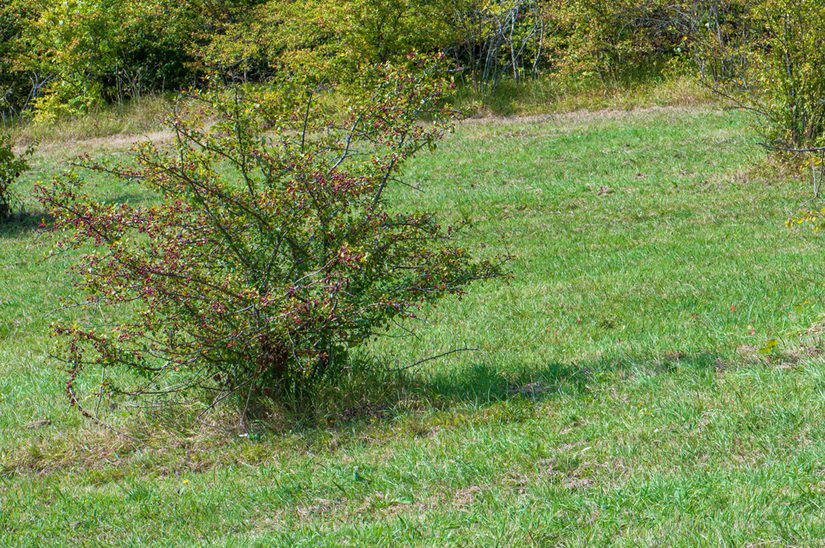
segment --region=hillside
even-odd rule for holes
[[[750,121],[744,113],[699,106],[588,112],[526,118],[468,120],[433,153],[420,155],[407,169],[407,181],[423,183],[421,192],[403,188],[404,207],[437,209],[448,219],[472,221],[460,238],[483,255],[509,254],[512,279],[474,286],[464,298],[448,300],[417,324],[404,326],[360,352],[360,359],[394,370],[456,349],[466,349],[360,386],[348,400],[314,410],[314,422],[276,415],[240,438],[231,412],[214,413],[199,424],[187,409],[110,416],[115,426],[146,443],[142,445],[85,420],[65,403],[64,373],[48,361],[49,324],[56,318],[57,296],[71,294],[63,255],[48,256],[53,236],[38,228],[38,205],[28,201],[29,218],[0,228],[0,545],[36,545],[45,538],[68,545],[131,544],[324,545],[584,545],[609,542],[620,544],[806,544],[825,535],[822,501],[825,450],[822,339],[814,328],[824,311],[820,290],[825,253],[819,236],[807,228],[786,228],[784,223],[811,198],[810,188],[771,165],[743,129]],[[43,147],[21,184],[21,194],[61,170],[67,155],[87,150],[100,157],[127,154],[122,141]],[[94,193],[108,200],[151,203],[152,197],[96,176]],[[781,342],[768,353],[759,352],[773,338]]]

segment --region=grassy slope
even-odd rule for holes
[[[517,542],[583,544],[606,540],[629,545],[769,542],[799,544],[825,536],[822,506],[825,498],[825,370],[817,335],[786,336],[814,323],[820,315],[821,244],[811,232],[788,230],[781,224],[809,195],[801,184],[751,170],[760,153],[742,137],[746,118],[733,112],[669,110],[466,123],[436,154],[421,157],[407,170],[411,180],[428,184],[422,193],[403,191],[409,207],[439,207],[448,217],[474,220],[464,239],[483,253],[510,252],[513,282],[486,284],[430,313],[416,339],[387,339],[364,353],[400,365],[461,346],[482,348],[421,365],[408,381],[404,396],[384,418],[358,420],[327,429],[301,429],[251,440],[170,431],[157,436],[151,449],[137,449],[82,421],[65,409],[60,374],[45,364],[49,315],[56,295],[69,291],[60,258],[39,262],[50,236],[16,226],[0,235],[0,545],[35,543],[43,535],[62,543],[308,544],[511,544]],[[785,337],[779,356],[760,360],[753,349],[776,335]],[[40,177],[57,169],[62,155],[54,150],[38,164]],[[111,188],[101,180],[102,195],[140,200],[133,188]],[[28,429],[25,424],[47,416],[49,427]]]

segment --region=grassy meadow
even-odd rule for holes
[[[70,256],[49,256],[54,236],[38,228],[38,207],[28,196],[35,180],[49,180],[74,153],[113,157],[128,154],[124,140],[69,141],[43,145],[18,188],[30,215],[0,229],[0,546],[165,545],[291,546],[388,545],[809,545],[825,540],[825,347],[816,327],[825,310],[822,292],[825,251],[821,237],[808,228],[787,228],[784,223],[813,196],[807,183],[771,165],[749,136],[747,114],[701,105],[575,112],[553,116],[468,119],[433,153],[420,155],[406,170],[406,180],[421,189],[395,188],[403,207],[438,209],[448,222],[469,221],[460,239],[482,256],[508,255],[512,279],[477,285],[358,353],[362,361],[396,369],[455,349],[467,349],[370,382],[337,388],[349,393],[316,409],[313,421],[278,416],[240,437],[231,409],[218,412],[197,424],[185,409],[158,415],[112,413],[111,420],[145,446],[93,424],[68,407],[62,371],[48,360],[50,324],[57,316],[57,297],[73,293],[65,267]],[[95,192],[106,200],[151,201],[137,188],[96,178]],[[772,338],[781,341],[769,354],[758,351]]]

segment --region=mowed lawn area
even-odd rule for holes
[[[310,420],[278,415],[241,438],[231,409],[216,411],[198,425],[188,409],[128,415],[118,408],[106,415],[114,425],[147,442],[142,446],[83,419],[66,404],[64,372],[48,359],[50,322],[78,311],[55,312],[58,296],[73,294],[63,254],[47,257],[55,237],[37,228],[37,205],[27,197],[28,220],[0,228],[0,545],[381,545],[719,545],[808,545],[825,535],[825,346],[816,327],[824,311],[825,240],[809,228],[784,225],[813,195],[808,182],[771,167],[748,133],[746,114],[700,107],[576,113],[526,119],[486,119],[465,121],[434,153],[420,155],[406,170],[406,185],[394,189],[404,207],[439,210],[447,223],[470,221],[459,237],[482,256],[508,255],[512,278],[474,286],[462,299],[451,299],[358,352],[360,360],[396,369],[457,349],[467,349],[370,382],[339,386],[344,402],[336,405],[333,386]],[[28,197],[33,182],[58,172],[73,153],[126,157],[123,149],[99,142],[43,146],[19,191]],[[97,178],[90,181],[104,199],[152,202],[138,188]],[[773,338],[780,342],[768,353],[759,352]]]

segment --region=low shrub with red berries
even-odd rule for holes
[[[343,114],[323,100],[324,90],[309,91],[285,81],[266,90],[204,91],[168,120],[175,137],[170,147],[146,143],[136,148],[136,167],[104,165],[80,158],[78,165],[145,187],[159,198],[151,205],[101,203],[85,195],[83,177],[72,173],[38,189],[40,200],[55,217],[54,229],[62,234],[59,246],[79,250],[83,256],[71,267],[88,306],[111,313],[96,314],[87,325],[55,325],[59,343],[56,355],[67,364],[69,401],[85,409],[77,380],[84,372],[99,380],[99,392],[108,396],[140,397],[187,393],[192,389],[214,394],[213,402],[236,392],[275,401],[289,389],[323,379],[346,367],[349,351],[383,331],[392,318],[414,316],[421,307],[446,295],[462,293],[469,283],[502,275],[496,261],[479,261],[453,242],[453,229],[442,227],[431,212],[407,212],[395,207],[386,189],[399,183],[405,161],[421,149],[434,146],[450,128],[451,116],[441,103],[450,82],[435,76],[430,64],[415,58],[405,68],[383,65],[364,68],[349,85]]]

